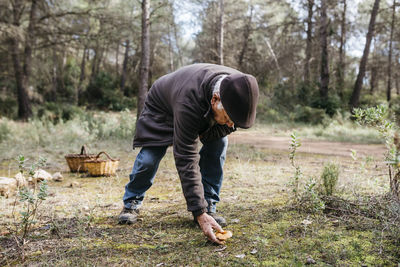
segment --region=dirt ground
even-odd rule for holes
[[[364,156],[362,157],[370,156],[374,158],[378,158],[383,156],[385,152],[385,145],[367,144],[361,144],[338,142],[324,141],[320,141],[305,139],[301,139],[301,146],[298,151],[300,152],[325,155],[345,157],[351,157],[352,150],[356,151],[358,156]],[[262,133],[253,131],[239,131],[230,135],[229,138],[230,144],[242,144],[254,146],[256,148],[262,148],[274,150],[282,150],[287,151],[289,150],[290,138],[288,137],[268,136]]]
[[[16,247],[14,237],[19,234],[14,228],[19,222],[18,212],[25,210],[23,204],[16,201],[17,218],[13,216],[14,198],[0,198],[0,266],[303,266],[312,258],[318,266],[387,266],[398,261],[397,248],[390,238],[383,238],[377,221],[360,217],[361,223],[368,219],[372,223],[359,225],[356,220],[350,224],[348,220],[335,215],[329,216],[298,212],[287,205],[291,193],[290,182],[295,170],[288,160],[290,138],[273,136],[254,130],[235,132],[229,136],[230,144],[224,169],[224,185],[221,191],[221,202],[217,208],[227,220],[234,237],[225,246],[217,247],[209,243],[193,222],[192,214],[187,212],[171,148],[161,162],[154,185],[147,192],[138,223],[128,226],[117,224],[117,218],[122,206],[122,195],[138,149],[131,151],[130,140],[125,143],[103,142],[95,145],[122,159],[116,176],[101,178],[89,177],[85,174],[68,173],[64,157],[50,149],[28,154],[29,159],[38,154],[50,159],[46,170],[52,172],[60,170],[64,176],[64,182],[49,182],[49,195],[40,207],[37,222],[31,232],[24,250],[25,258],[21,259],[21,249]],[[302,145],[296,155],[296,162],[301,168],[304,178],[319,177],[326,162],[338,162],[342,168],[337,188],[338,194],[347,195],[366,193],[382,194],[387,191],[387,171],[383,160],[384,146],[309,140],[300,138]],[[17,171],[15,162],[0,160],[0,172]],[[351,158],[351,150],[357,150],[358,161]]]

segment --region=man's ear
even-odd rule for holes
[[[213,96],[211,100],[211,103],[212,105],[218,101],[220,101],[220,98],[219,94],[213,94]]]

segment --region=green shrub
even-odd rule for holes
[[[321,175],[321,178],[325,192],[326,196],[332,196],[335,191],[337,184],[339,176],[339,165],[334,163],[326,163],[324,167],[323,171]]]
[[[289,83],[281,83],[279,84],[273,88],[273,94],[271,100],[271,107],[272,107],[278,110],[292,111],[293,110],[293,106],[297,103],[296,98],[296,94],[295,96],[294,90]]]
[[[17,111],[17,107],[18,107],[16,99],[11,97],[0,97],[0,116],[4,116],[10,118],[12,118],[16,117]]]
[[[396,125],[400,125],[400,96],[395,96],[397,97],[393,97],[390,102],[390,110],[392,114],[394,116],[395,122],[398,124]]]
[[[314,96],[310,106],[314,108],[321,109],[323,109],[326,113],[327,114],[332,117],[336,114],[341,105],[341,101],[339,97],[336,95],[331,95],[326,98],[321,98],[318,91]]]
[[[135,98],[129,97],[124,96],[122,91],[119,88],[118,81],[109,74],[105,72],[100,72],[89,84],[81,100],[82,104],[86,105],[91,108],[96,108],[104,110],[121,111],[127,109],[131,109],[135,108],[136,101]]]
[[[298,87],[296,91],[296,103],[306,106],[310,106],[313,98],[313,94],[314,96],[317,91],[319,90],[312,85],[308,85],[303,82],[301,82]]]
[[[0,143],[2,143],[2,142],[7,140],[8,139],[10,134],[11,134],[11,130],[9,128],[7,124],[7,122],[0,120]]]
[[[61,121],[66,121],[71,120],[77,116],[79,116],[83,114],[83,110],[80,108],[76,106],[69,104],[60,103],[52,102],[47,102],[42,106],[38,108],[37,113],[38,118],[43,121],[50,121],[53,123],[58,123]]]
[[[360,98],[360,107],[364,108],[371,107],[375,107],[386,103],[386,101],[385,96],[381,96],[374,94],[362,94]]]
[[[307,106],[296,105],[296,106],[292,115],[294,121],[299,122],[309,123],[314,125],[322,123],[326,117],[325,111],[322,109],[314,108]]]

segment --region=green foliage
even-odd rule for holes
[[[390,189],[392,195],[399,199],[400,199],[400,140],[398,134],[399,130],[395,123],[389,117],[389,111],[387,105],[380,105],[376,107],[372,107],[364,109],[354,109],[354,116],[358,123],[361,124],[373,127],[378,131],[383,138],[384,138],[387,150],[386,157],[386,163],[389,167]],[[392,178],[391,171],[391,166],[395,170],[395,174]]]
[[[22,211],[20,211],[20,222],[17,226],[16,233],[20,233],[21,235],[19,242],[23,245],[25,244],[25,238],[28,237],[33,225],[36,223],[37,214],[39,206],[45,201],[48,195],[48,188],[47,181],[45,180],[39,184],[39,189],[37,193],[35,189],[32,189],[25,187],[21,187],[19,190],[19,200],[23,205]],[[17,160],[18,166],[20,172],[28,171],[29,175],[33,176],[35,172],[39,167],[43,167],[46,162],[45,158],[40,157],[39,160],[28,167],[26,165],[26,159],[24,155],[19,155],[16,160]]]
[[[325,111],[322,109],[314,108],[307,106],[296,105],[293,115],[294,116],[293,120],[297,122],[302,122],[309,123],[313,125],[321,124],[327,116],[326,115]]]
[[[290,121],[306,123],[315,125],[324,123],[329,119],[328,115],[332,117],[339,111],[340,105],[340,99],[336,96],[330,96],[326,99],[321,99],[318,88],[301,82],[295,88],[290,82],[283,82],[274,87],[271,99],[268,101],[260,97],[260,102],[258,106],[258,117],[262,120],[273,122],[279,122]]]
[[[387,160],[396,160],[396,148],[394,144],[394,135],[397,129],[395,124],[389,117],[389,111],[387,105],[380,105],[376,107],[372,107],[364,109],[358,108],[354,109],[354,117],[359,125],[365,125],[370,126],[375,128],[385,140],[386,146],[388,150]]]
[[[35,192],[29,188],[23,187],[19,190],[19,201],[24,204],[23,211],[20,212],[21,217],[20,218],[20,223],[19,225],[22,231],[21,236],[23,241],[29,234],[32,228],[32,225],[36,223],[36,219],[39,206],[45,201],[48,195],[48,188],[47,181],[45,180],[40,183],[39,187],[39,191],[35,194]]]
[[[132,138],[134,133],[135,125],[132,114],[129,110],[125,110],[120,112],[117,120],[111,119],[104,113],[95,114],[90,112],[85,114],[81,119],[85,123],[87,131],[97,139],[108,139],[112,138],[121,139]]]
[[[297,150],[301,145],[300,141],[295,133],[291,133],[291,141],[289,149],[290,150],[289,157],[290,163],[295,170],[294,174],[289,184],[291,186],[294,197],[294,201],[298,204],[301,209],[310,211],[311,212],[318,212],[324,209],[325,205],[315,190],[316,183],[314,178],[310,177],[308,181],[305,183],[304,188],[302,192],[299,191],[300,183],[304,177],[302,172],[300,166],[296,164],[295,159]]]
[[[83,110],[80,108],[76,106],[69,104],[65,103],[47,102],[42,106],[38,109],[37,114],[38,118],[43,121],[50,121],[54,124],[56,124],[60,122],[61,121],[66,121],[71,120],[77,116],[81,116],[83,114]]]
[[[86,104],[92,108],[106,109],[116,111],[121,111],[125,109],[134,109],[136,101],[134,97],[125,97],[119,88],[118,83],[111,75],[105,72],[100,72],[89,84],[83,96],[82,103],[80,104]]]
[[[386,101],[385,96],[381,96],[374,94],[362,94],[360,98],[360,105],[362,108],[377,107],[375,106],[385,105],[386,103]]]
[[[325,190],[325,194],[330,197],[335,192],[339,176],[339,165],[334,163],[326,163],[324,167],[323,171],[321,175],[321,179]]]
[[[390,109],[393,114],[395,121],[397,125],[400,125],[400,96],[396,96],[392,98],[390,102]]]
[[[315,179],[312,177],[310,177],[306,184],[305,183],[303,194],[302,192],[301,200],[302,206],[301,204],[301,209],[306,210],[308,210],[312,212],[319,212],[324,210],[325,208],[325,204],[318,194],[318,193],[315,188],[317,184]]]
[[[326,98],[322,98],[318,95],[319,96],[314,96],[314,99],[311,104],[311,107],[319,109],[323,109],[326,113],[327,114],[332,117],[332,116],[336,114],[341,105],[341,103],[340,98],[336,95],[331,95]]]
[[[26,159],[24,155],[18,155],[16,159],[16,160],[18,164],[19,172],[23,174],[25,172],[26,172],[31,176],[33,176],[36,170],[40,168],[45,166],[47,159],[43,157],[39,157],[38,161],[34,163],[29,166],[26,165]]]
[[[76,61],[73,57],[69,57],[63,71],[62,84],[62,90],[58,90],[58,96],[60,96],[63,101],[70,101],[70,100],[75,98],[77,94],[77,90],[80,72],[80,68]]]
[[[0,120],[0,143],[2,143],[2,142],[7,140],[9,137],[11,133],[11,131],[8,126],[7,122],[3,120]]]
[[[292,188],[292,191],[294,194],[295,199],[297,200],[299,196],[299,181],[302,179],[303,175],[301,171],[300,166],[297,165],[295,161],[296,153],[297,150],[301,145],[300,141],[297,136],[296,133],[293,132],[291,135],[290,151],[289,156],[290,163],[295,170],[294,174],[291,180],[290,184]]]
[[[17,112],[17,107],[18,107],[16,99],[12,97],[0,97],[0,117],[3,116],[11,118],[13,118],[16,116]]]

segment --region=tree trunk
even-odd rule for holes
[[[27,31],[28,33],[25,40],[25,44],[23,56],[23,65],[21,68],[21,61],[19,47],[19,42],[17,38],[12,38],[10,42],[11,46],[10,46],[14,69],[14,75],[16,80],[18,104],[18,119],[26,120],[32,116],[32,109],[30,100],[28,94],[29,80],[31,72],[32,47],[35,41],[35,35],[34,31],[36,26],[37,0],[32,0],[30,12],[28,29]],[[24,7],[22,1],[16,0],[13,6],[13,26],[20,27],[20,21]]]
[[[248,46],[250,33],[251,31],[251,26],[253,15],[254,8],[252,4],[250,7],[250,15],[249,15],[247,23],[244,28],[243,37],[243,44],[239,57],[238,63],[239,69],[242,69],[243,65],[244,56]]]
[[[391,99],[392,79],[392,62],[393,44],[393,40],[394,30],[395,20],[396,0],[393,0],[392,12],[392,16],[390,30],[389,48],[388,61],[388,65],[387,72],[388,70],[387,83],[387,90],[386,94],[388,103]]]
[[[79,101],[82,95],[83,90],[82,89],[83,81],[84,81],[86,76],[85,69],[86,63],[87,51],[87,47],[86,44],[83,50],[83,53],[82,58],[80,70],[80,76],[78,86],[78,103],[79,105]]]
[[[127,38],[126,43],[126,44],[124,56],[123,65],[121,77],[120,84],[120,88],[124,93],[125,96],[128,96],[128,93],[126,89],[125,91],[125,85],[127,72],[128,60],[130,46],[130,42]]]
[[[374,30],[376,18],[379,8],[380,0],[375,0],[371,15],[368,31],[366,38],[366,42],[362,58],[361,59],[359,67],[359,71],[349,103],[351,111],[356,107],[359,105],[359,100],[362,87],[363,80],[365,75],[366,68],[369,52],[372,38],[374,34]]]
[[[270,43],[267,38],[264,38],[265,41],[268,49],[272,56],[275,63],[276,69],[277,67],[278,75],[278,81],[279,83],[282,79],[282,73],[278,60],[274,51],[272,48],[271,44]]]
[[[120,44],[120,40],[117,41],[116,56],[116,67],[115,65],[116,69],[115,69],[116,71],[116,77],[120,76],[119,75],[119,52]]]
[[[345,71],[345,56],[346,50],[345,52],[346,38],[346,20],[347,4],[347,0],[343,0],[343,7],[341,23],[341,33],[340,37],[339,56],[339,60],[336,73],[337,75],[337,91],[339,96],[342,101],[344,100],[343,89],[344,91]]]
[[[90,82],[94,81],[94,80],[98,73],[98,69],[97,69],[100,53],[100,48],[99,41],[97,38],[96,43],[96,45],[94,49],[94,56],[92,61],[92,65],[90,78]]]
[[[377,84],[378,78],[377,80],[378,66],[377,68],[376,64],[372,64],[371,69],[370,91],[371,96],[376,90],[377,92]]]
[[[321,0],[321,16],[320,37],[321,55],[320,78],[320,96],[324,99],[328,98],[329,78],[329,65],[328,42],[328,27],[327,8],[327,4],[326,0]]]
[[[178,60],[179,66],[177,67],[181,67],[183,66],[183,62],[182,49],[180,47],[178,35],[177,27],[175,23],[173,23],[174,36],[176,44],[176,46],[178,54]]]
[[[168,43],[169,61],[169,72],[175,71],[174,70],[174,52],[173,50],[171,26],[172,25],[168,24]]]
[[[17,92],[18,106],[18,118],[22,120],[27,120],[32,114],[31,104],[28,95],[27,90],[23,83],[24,78],[19,55],[18,44],[17,40],[13,39],[10,46],[13,64],[14,70],[14,74],[16,81]]]
[[[307,28],[307,33],[306,50],[306,54],[304,70],[304,80],[307,85],[311,84],[310,83],[310,63],[312,56],[312,31],[313,23],[312,25],[313,12],[314,0],[308,0],[308,6],[307,4],[308,9]]]
[[[141,51],[141,55],[140,78],[140,82],[137,103],[137,118],[139,118],[140,114],[143,109],[145,99],[147,95],[148,87],[149,68],[150,62],[150,19],[149,15],[150,5],[150,0],[142,0],[142,20]]]
[[[397,73],[395,77],[396,92],[397,96],[400,95],[400,76],[398,72]]]
[[[219,48],[218,50],[219,64],[222,65],[224,64],[224,56],[223,52],[224,42],[224,0],[219,0]]]
[[[52,86],[50,96],[50,100],[54,102],[56,102],[57,98],[57,88],[58,86],[57,81],[58,83],[57,76],[57,71],[58,61],[56,47],[54,46],[52,50],[53,50],[53,57],[52,76]]]

